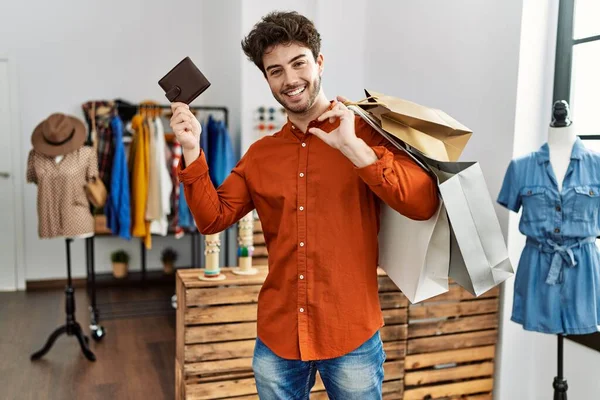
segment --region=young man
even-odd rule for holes
[[[329,396],[336,399],[380,399],[382,389],[384,353],[378,329],[384,325],[379,301],[377,277],[379,214],[381,200],[410,219],[430,219],[439,206],[435,182],[407,156],[388,142],[345,106],[341,97],[329,102],[321,87],[325,59],[320,52],[320,37],[311,21],[294,12],[276,12],[265,16],[242,42],[243,50],[262,72],[275,98],[287,111],[288,121],[279,132],[259,140],[252,145],[220,187],[216,190],[210,180],[205,156],[199,147],[200,125],[186,104],[174,103],[171,126],[183,148],[185,167],[178,173],[185,189],[185,196],[201,232],[207,234],[221,232],[255,208],[261,220],[269,256],[269,271],[258,298],[258,331],[252,364],[259,396],[263,399],[307,399],[318,369]]]

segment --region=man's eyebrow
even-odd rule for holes
[[[303,57],[306,57],[306,54],[300,54],[291,59],[288,63],[292,63],[297,60]],[[274,64],[276,65],[271,65],[265,69],[268,71],[272,69],[281,66],[278,64]]]

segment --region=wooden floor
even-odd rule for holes
[[[61,335],[45,358],[34,362],[30,361],[30,355],[41,348],[52,331],[65,323],[64,294],[62,290],[53,291],[0,293],[0,400],[47,399],[65,400],[78,399],[92,400],[151,399],[174,399],[175,321],[175,312],[151,316],[105,320],[101,322],[107,333],[102,341],[96,342],[90,338],[90,346],[97,358],[97,362],[90,362],[82,355],[76,336]],[[171,288],[153,289],[104,289],[98,301],[137,301],[142,298],[168,299]],[[76,291],[76,319],[81,325],[86,335],[90,336],[87,294],[79,287]]]

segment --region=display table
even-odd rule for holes
[[[406,380],[407,386],[405,398],[422,399],[431,393],[433,398],[463,394],[478,394],[468,399],[491,399],[494,347],[497,337],[498,307],[497,288],[477,300],[456,285],[449,292],[431,301],[408,307],[410,303],[383,271],[379,269],[379,297],[386,325],[380,331],[387,357],[384,366],[385,375],[383,389],[384,399],[402,399]],[[258,294],[267,272],[267,266],[256,266],[260,272],[253,276],[231,274],[231,268],[222,268],[221,272],[226,275],[226,280],[209,282],[198,280],[203,269],[185,269],[177,271],[176,283],[178,304],[176,322],[176,399],[231,399],[242,400],[258,398],[252,369],[252,359],[255,343]],[[311,393],[311,399],[328,399],[319,374]],[[405,360],[410,370],[405,374]]]

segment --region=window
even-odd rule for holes
[[[597,116],[600,112],[600,0],[560,0],[559,8],[553,101],[560,100],[565,100],[570,104],[572,118],[577,127],[577,132],[587,147],[600,152],[600,123]],[[600,333],[588,335],[567,336],[572,340],[589,347],[600,351]]]

